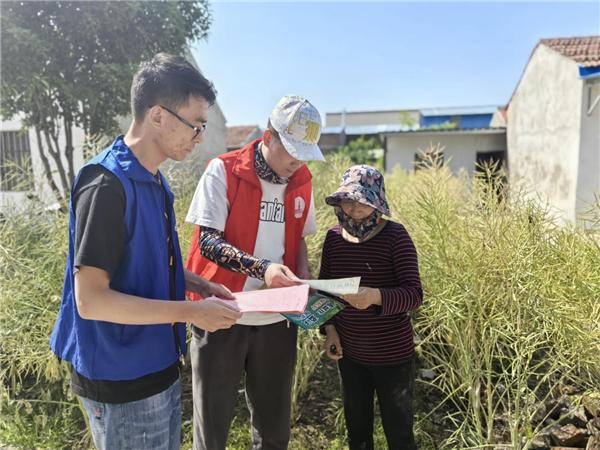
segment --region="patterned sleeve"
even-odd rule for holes
[[[217,264],[222,267],[235,272],[241,273],[250,277],[264,280],[265,271],[271,262],[270,260],[258,258],[235,247],[225,240],[222,232],[216,229],[207,227],[201,227],[201,231],[199,239],[199,244],[202,256]]]

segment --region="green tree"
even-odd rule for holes
[[[415,127],[418,123],[418,122],[409,111],[401,111],[399,114],[399,120],[400,124],[404,125],[410,128],[411,128]]]
[[[340,147],[339,152],[340,154],[348,157],[356,164],[365,164],[374,165],[381,159],[376,150],[380,149],[383,147],[377,138],[367,138],[364,136],[350,141],[347,145]]]
[[[24,126],[33,128],[44,168],[46,179],[59,201],[66,200],[74,174],[73,159],[73,127],[81,127],[86,134],[112,134],[117,128],[117,117],[129,113],[129,91],[132,76],[140,62],[159,52],[182,54],[190,42],[205,37],[212,21],[207,0],[170,2],[111,2],[97,1],[1,2],[1,85],[0,114],[4,119],[20,114]],[[50,160],[54,162],[58,176],[58,183],[54,180]],[[64,132],[64,144],[59,141],[60,131]]]

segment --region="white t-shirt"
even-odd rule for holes
[[[227,196],[227,178],[223,161],[216,157],[209,163],[198,184],[186,218],[186,222],[223,231],[229,214],[229,204]],[[286,184],[275,184],[259,179],[262,190],[259,224],[254,252],[252,254],[257,257],[267,259],[275,263],[283,263],[283,258],[285,247],[285,224],[284,199]],[[244,313],[237,323],[245,325],[265,325],[275,323],[285,319],[280,314],[272,313]],[[314,198],[311,190],[311,201],[302,236],[313,234],[317,231],[314,205]],[[264,281],[251,277],[247,277],[243,290],[247,291],[260,289],[264,285]]]

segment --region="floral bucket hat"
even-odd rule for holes
[[[390,216],[390,212],[388,204],[385,198],[384,176],[378,170],[371,166],[365,165],[356,165],[347,169],[343,175],[341,183],[338,189],[326,198],[326,203],[332,206],[338,206],[342,200],[352,200],[371,207],[382,213],[383,215]]]

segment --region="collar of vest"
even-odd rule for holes
[[[248,144],[238,151],[237,157],[233,165],[232,172],[236,176],[245,180],[255,185],[260,188],[260,182],[255,170],[254,161],[254,150],[255,146],[262,142],[262,138],[258,138]],[[296,171],[289,179],[286,190],[294,189],[311,181],[312,176],[306,165],[304,165]]]
[[[157,178],[143,166],[129,147],[125,144],[123,135],[117,137],[111,146],[111,154],[119,165],[127,177],[136,181],[144,182],[157,183]],[[159,170],[158,173],[161,183],[165,186],[169,186],[167,181]]]

